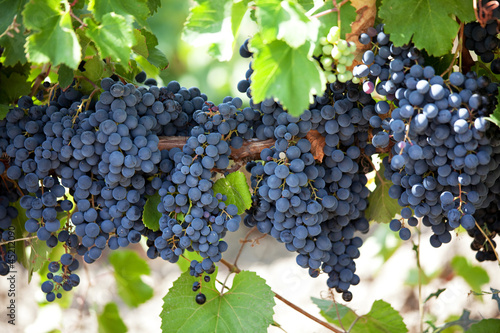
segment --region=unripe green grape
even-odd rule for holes
[[[337,77],[338,81],[342,82],[343,83],[344,83],[348,81],[348,77],[347,73],[343,74],[338,74]]]
[[[354,77],[350,80],[355,84],[356,84],[360,83],[360,79],[356,77]]]
[[[322,56],[321,62],[324,68],[327,69],[331,68],[332,64],[333,64],[333,60],[332,58],[328,56],[324,56],[323,58]]]
[[[331,28],[327,36],[327,39],[330,43],[335,44],[340,38],[340,31],[339,27],[335,26]]]
[[[326,37],[320,37],[319,42],[321,45],[328,45],[329,43]]]
[[[346,73],[346,66],[341,64],[338,64],[337,67],[337,71],[339,74],[343,74]]]
[[[337,46],[339,50],[339,51],[343,52],[344,51],[348,48],[348,42],[344,40],[339,40],[337,44]]]
[[[323,53],[326,54],[330,54],[332,52],[333,46],[334,45],[329,44],[328,45],[324,45],[322,49]]]
[[[326,78],[328,83],[332,83],[337,81],[337,76],[333,73],[329,73]]]
[[[349,42],[349,49],[351,53],[357,52],[356,51],[357,47],[356,44],[351,42],[350,44]]]
[[[333,59],[337,60],[341,58],[342,56],[342,55],[338,47],[336,46],[334,46],[331,52],[331,55]]]

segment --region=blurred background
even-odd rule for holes
[[[365,241],[357,265],[361,283],[351,288],[354,300],[347,305],[361,315],[367,313],[375,300],[383,299],[401,313],[410,332],[420,332],[420,322],[429,320],[437,326],[459,318],[465,308],[473,319],[500,317],[500,306],[490,295],[476,296],[470,293],[472,287],[467,281],[467,271],[478,281],[481,290],[500,289],[500,271],[496,262],[477,263],[469,247],[471,240],[466,233],[456,235],[451,243],[434,250],[428,242],[429,234],[420,235],[421,291],[419,295],[416,253],[412,247],[420,241],[416,234],[411,241],[403,242],[384,224],[373,224],[368,235],[360,235]],[[0,332],[27,332],[31,333],[54,332],[98,332],[97,316],[105,304],[112,301],[118,304],[120,314],[130,332],[160,332],[162,299],[182,271],[178,266],[161,260],[148,260],[152,275],[144,277],[144,281],[155,289],[153,298],[137,308],[130,308],[118,297],[112,269],[105,254],[97,263],[80,268],[81,285],[58,302],[48,305],[40,288],[41,279],[37,273],[27,285],[27,273],[19,264],[16,285],[17,318],[15,327],[6,323],[6,307],[9,299],[5,291],[9,289],[9,282],[4,278],[0,278]],[[176,79],[184,87],[198,86],[214,103],[220,103],[225,96],[240,96],[248,105],[248,98],[236,89],[237,82],[243,78],[248,67],[248,59],[242,59],[237,52],[240,44],[256,30],[248,16],[244,20],[230,60],[223,63],[209,56],[205,45],[190,45],[181,40],[181,32],[189,11],[190,1],[163,1],[162,6],[148,22],[159,40],[159,46],[169,59],[171,65],[158,77],[159,85]],[[265,237],[244,247],[238,266],[242,269],[255,271],[277,293],[315,316],[320,316],[319,310],[310,298],[329,298],[325,275],[314,279],[295,263],[295,256],[270,237]],[[275,320],[282,328],[270,327],[268,332],[329,332],[325,328],[295,311],[276,299]],[[239,231],[228,235],[229,250],[224,258],[232,263],[248,230],[243,225]],[[422,319],[418,307],[428,296],[443,288],[447,289],[437,298],[432,298],[423,306],[424,315]],[[220,264],[219,279],[223,280],[228,273],[226,268]],[[133,249],[146,259],[144,247],[137,244]],[[453,326],[444,332],[462,332],[461,327]],[[256,231],[249,239],[262,236]],[[424,329],[430,326],[424,323]]]

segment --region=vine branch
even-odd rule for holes
[[[238,149],[231,148],[231,156],[233,160],[239,160],[249,158],[256,159],[260,159],[260,153],[264,148],[268,148],[274,145],[275,140],[271,139],[265,140],[252,139],[250,140],[245,140],[242,147]],[[188,137],[183,136],[177,137],[164,137],[159,137],[159,141],[158,148],[161,150],[169,150],[173,148],[181,148],[186,144]]]

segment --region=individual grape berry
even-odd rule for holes
[[[205,294],[201,293],[198,293],[195,298],[196,302],[197,303],[201,305],[205,303],[206,302],[206,298]]]

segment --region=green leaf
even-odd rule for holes
[[[270,0],[256,0],[256,15],[262,40],[266,45],[277,39],[284,41],[294,49],[304,44],[308,40],[316,40],[318,33],[318,26],[317,21],[312,21],[306,16],[303,8],[297,3],[292,1]]]
[[[382,300],[375,300],[369,313],[360,317],[350,332],[354,333],[399,333],[408,332],[408,330],[401,315],[388,303]]]
[[[2,71],[0,74],[0,85],[3,89],[0,89],[0,103],[5,104],[12,104],[19,99],[20,96],[25,95],[29,95],[31,91],[31,82],[27,82],[28,74],[24,73],[13,72],[9,74]]]
[[[185,250],[182,256],[185,258],[180,258],[177,262],[177,264],[182,272],[187,272],[190,266],[190,262],[193,260],[196,260],[200,263],[203,259],[199,254],[198,252],[193,252]],[[183,259],[186,258],[187,260]]]
[[[118,15],[115,13],[107,13],[102,18],[102,24],[98,25],[90,18],[86,18],[84,21],[88,26],[86,33],[89,38],[93,40],[102,58],[109,57],[123,64],[127,64],[129,59],[132,46],[135,44],[134,35],[132,29],[132,23],[129,18]]]
[[[132,49],[135,53],[142,56],[146,58],[149,56],[148,47],[146,42],[146,38],[141,32],[141,30],[135,29],[133,31],[136,42]]]
[[[26,1],[0,0],[0,8],[3,8],[0,12],[0,36],[4,33],[13,22],[15,17],[21,12],[24,5]],[[20,23],[21,19],[19,16],[17,23]]]
[[[215,183],[213,187],[214,193],[220,193],[227,196],[226,205],[233,204],[238,207],[238,214],[243,214],[246,209],[250,208],[252,201],[250,192],[249,187],[244,174],[240,171],[236,171],[227,175],[226,177],[218,179]]]
[[[118,307],[115,302],[111,302],[106,304],[102,312],[98,315],[97,319],[98,323],[98,333],[123,333],[128,331],[127,327],[120,316]]]
[[[365,214],[369,221],[374,221],[378,223],[389,223],[394,216],[400,212],[401,208],[396,199],[392,199],[388,194],[389,188],[393,185],[391,181],[383,178],[384,170],[383,164],[381,164],[379,169],[375,178],[376,189],[370,195],[368,199],[369,200],[369,204]]]
[[[157,67],[161,70],[165,69],[170,64],[164,53],[157,48],[158,40],[156,36],[150,32],[144,29],[141,29],[141,33],[145,38],[146,43],[148,52],[147,60],[153,65]]]
[[[467,332],[468,333],[486,333],[499,332],[500,330],[500,319],[483,319],[477,323],[473,324]]]
[[[159,221],[162,215],[158,210],[158,206],[161,202],[161,198],[159,194],[155,193],[154,195],[147,197],[146,203],[144,207],[143,218],[144,225],[150,229],[154,231],[159,230]]]
[[[230,16],[231,18],[232,0],[196,0],[194,6],[190,8],[190,13],[186,21],[185,28],[182,36],[185,41],[193,45],[210,45],[211,55],[215,56],[221,60],[229,60],[232,55],[232,50],[234,39],[232,32]]]
[[[90,59],[86,61],[85,66],[84,64],[85,71],[83,74],[90,80],[94,82],[97,82],[102,78],[104,70],[104,63],[100,57],[99,56],[95,56]]]
[[[148,0],[147,4],[150,11],[151,16],[152,15],[157,12],[158,8],[161,7],[161,0]]]
[[[251,49],[254,54],[252,81],[251,86],[254,102],[258,103],[267,98],[274,98],[280,101],[283,107],[293,116],[300,116],[313,100],[313,95],[322,93],[326,83],[325,77],[323,72],[316,62],[311,58],[309,45],[307,43],[296,49],[292,48],[284,42],[276,40],[269,44],[264,44],[259,35],[255,35],[250,42]]]
[[[233,2],[233,3],[231,11],[231,27],[233,35],[233,36],[237,36],[241,23],[242,20],[248,8],[248,4],[249,0],[241,0],[243,1]]]
[[[73,82],[74,77],[74,73],[73,69],[63,64],[61,64],[58,70],[58,79],[60,87],[64,90],[68,88]]]
[[[311,300],[320,308],[320,314],[329,322],[338,326],[340,326],[339,317],[343,327],[348,327],[355,321],[358,316],[350,308],[338,303],[335,305],[334,301],[319,299],[311,296]]]
[[[456,256],[451,260],[451,265],[457,275],[462,277],[469,285],[473,290],[480,290],[482,285],[487,284],[490,280],[487,272],[482,267],[473,265],[464,257],[460,256]]]
[[[162,332],[198,332],[202,327],[205,332],[266,332],[273,319],[274,295],[269,286],[255,272],[243,271],[234,277],[233,285],[230,290],[221,295],[215,287],[215,277],[208,283],[203,282],[201,290],[206,296],[206,302],[202,305],[197,304],[195,300],[196,295],[192,290],[193,282],[200,280],[191,276],[187,272],[183,273],[174,283],[172,287],[164,298],[163,310],[160,315],[162,322]]]
[[[350,22],[355,22],[357,14],[356,9],[352,6],[350,1],[347,1],[341,8],[340,12],[341,20],[345,24],[341,24],[341,37],[345,38],[346,34],[351,32]],[[318,19],[320,21],[321,25],[318,31],[318,37],[326,37],[330,30],[334,26],[338,26],[338,17],[337,13],[332,13],[332,14],[320,16]],[[333,1],[327,1],[320,7],[313,12],[317,13],[333,9]]]
[[[76,69],[80,63],[81,53],[81,48],[72,25],[72,19],[69,12],[62,12],[59,0],[31,0],[25,7],[23,14],[25,27],[30,29],[34,32],[27,38],[26,49],[29,60],[35,63],[44,63],[49,62],[54,66],[64,63],[70,67]]]
[[[19,32],[12,31],[10,32],[12,36],[6,35],[0,38],[0,44],[4,49],[2,56],[6,57],[3,63],[4,66],[10,66],[14,65],[19,62],[24,65],[27,61],[24,46],[26,42],[26,38],[24,34],[25,27],[22,24],[19,28]]]
[[[397,46],[401,46],[412,41],[417,48],[426,50],[429,54],[437,56],[443,55],[450,52],[452,48],[454,38],[456,37],[459,25],[451,15],[457,15],[462,22],[467,22],[475,19],[472,2],[465,0],[411,0],[407,1],[393,0],[384,0],[378,14],[384,20],[385,26],[384,31],[390,34],[391,40]]]
[[[146,73],[148,77],[154,77],[158,76],[159,72],[159,69],[155,66],[150,63],[147,59],[137,54],[134,58],[139,65]]]
[[[3,120],[11,108],[9,105],[0,104],[0,120]]]
[[[430,299],[433,297],[438,298],[440,294],[446,290],[446,288],[441,288],[436,291],[437,292],[432,293],[425,299],[424,303],[425,303]]]
[[[145,302],[153,297],[153,289],[141,280],[141,275],[150,275],[150,269],[146,261],[140,257],[136,252],[129,250],[122,250],[120,251],[114,251],[109,255],[109,260],[114,269],[114,274],[117,285],[118,294],[127,305],[132,307],[136,307],[140,304]]]
[[[146,27],[148,26],[147,19],[150,14],[149,0],[125,0],[127,1],[119,0],[89,0],[89,9],[94,11],[94,15],[99,22],[104,22],[104,16],[114,12],[118,15],[126,17],[133,17],[141,26]],[[154,4],[155,0],[153,0]]]

